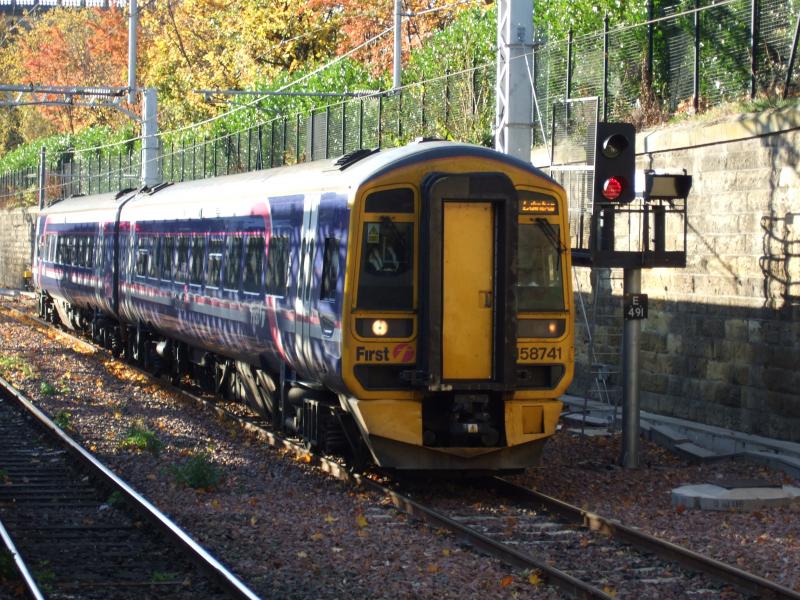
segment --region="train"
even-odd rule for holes
[[[41,317],[82,332],[117,355],[177,383],[189,379],[211,393],[245,402],[280,430],[302,438],[310,446],[390,469],[434,471],[516,471],[538,463],[545,441],[554,434],[574,365],[574,313],[565,190],[533,165],[484,147],[422,138],[405,146],[381,151],[364,149],[336,158],[207,179],[63,199],[42,210],[37,219],[32,273]]]

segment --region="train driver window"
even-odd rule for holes
[[[244,266],[245,266],[243,284],[244,291],[251,293],[261,293],[263,289],[263,262],[265,247],[265,242],[263,234],[254,234],[247,237],[247,249]]]
[[[358,307],[365,309],[408,310],[413,308],[413,270],[414,226],[413,222],[395,221],[385,215],[378,221],[364,223],[362,244],[361,273],[359,278]]]
[[[558,225],[546,223],[543,219],[538,219],[534,222],[524,222],[519,224],[517,300],[518,298],[518,311],[564,311],[564,297],[562,277],[562,260],[560,244],[560,229]]]
[[[137,276],[144,277],[149,270],[150,260],[150,255],[149,238],[145,236],[140,236],[138,242],[138,247],[136,257],[136,261],[135,272]]]
[[[326,238],[324,248],[322,277],[320,297],[321,300],[335,300],[336,294],[339,269],[339,240],[332,238]]]

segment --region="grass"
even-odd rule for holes
[[[210,459],[208,455],[204,453],[199,453],[189,458],[185,465],[177,466],[173,466],[171,469],[173,477],[178,484],[197,489],[211,490],[217,488],[222,479],[223,473]]]
[[[129,428],[124,439],[120,442],[119,447],[126,449],[132,449],[140,451],[147,451],[157,456],[164,445],[157,437],[155,433],[149,429],[142,423],[137,423]]]

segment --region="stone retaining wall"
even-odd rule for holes
[[[36,209],[13,209],[6,211],[0,211],[0,287],[13,288],[20,288],[24,286],[23,272],[31,266],[32,238],[33,240]]]
[[[638,167],[677,171],[684,168],[695,177],[688,205],[688,263],[686,269],[655,269],[642,271],[642,292],[650,295],[649,318],[641,324],[641,409],[784,440],[800,441],[800,174],[798,167],[800,143],[800,110],[796,107],[762,114],[738,116],[715,123],[695,123],[640,134],[637,138]],[[601,278],[611,287],[600,306],[619,316],[617,322],[621,330],[622,270],[611,279]],[[571,392],[582,395],[586,389],[588,365],[580,332],[576,342],[580,373]],[[608,325],[597,332],[598,341],[619,339]],[[587,269],[579,269],[585,300],[591,290]]]

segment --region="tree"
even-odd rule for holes
[[[303,4],[284,0],[169,0],[163,3],[155,3],[143,13],[143,25],[151,42],[147,47],[142,80],[146,85],[155,86],[159,92],[159,102],[166,118],[161,124],[163,128],[207,118],[215,113],[216,109],[206,104],[203,97],[192,92],[198,89],[252,89],[257,81],[287,72],[291,73],[302,66],[328,56],[332,52],[336,31],[328,13],[314,10]]]
[[[306,5],[314,10],[325,10],[337,24],[341,32],[337,47],[337,53],[342,54],[351,50],[382,32],[393,27],[394,21],[394,3],[389,0],[307,0]],[[452,22],[456,15],[469,6],[461,0],[441,0],[435,3],[428,0],[403,0],[402,9],[404,14],[413,16],[405,17],[403,23],[403,54],[406,59],[412,50],[419,47],[433,33],[440,30]],[[393,61],[393,35],[389,33],[356,53],[354,59],[369,65],[375,75],[381,75],[390,69]],[[430,10],[433,6],[438,10]]]
[[[127,20],[120,10],[113,8],[108,10],[79,10],[53,9],[33,23],[32,29],[15,44],[16,57],[19,67],[16,73],[18,83],[53,86],[125,86],[127,69]],[[57,131],[74,132],[79,129],[95,125],[120,125],[127,118],[112,110],[101,111],[69,106],[41,107],[38,111]],[[29,126],[35,131],[35,119],[28,118]],[[62,99],[52,95],[51,100]]]

